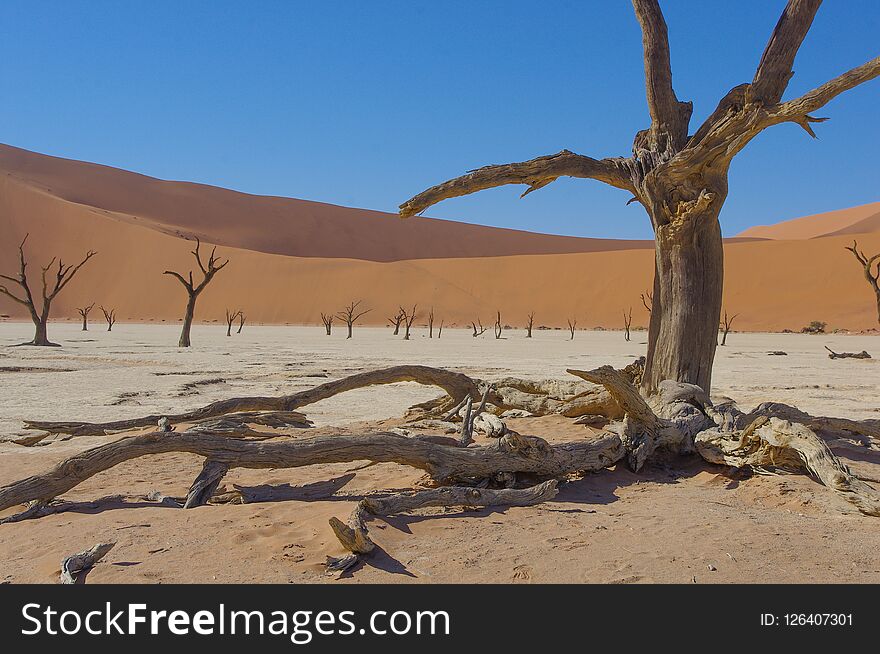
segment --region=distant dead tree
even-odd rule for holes
[[[393,317],[387,319],[389,323],[394,326],[393,336],[399,335],[400,326],[403,321],[404,317],[404,311],[400,307],[397,314]]]
[[[853,246],[845,248],[852,252],[863,268],[864,275],[866,280],[873,290],[876,298],[878,318],[878,322],[880,322],[880,253],[874,255],[869,257],[859,250],[857,242],[854,239]],[[877,269],[874,273],[873,266],[877,261]]]
[[[243,311],[239,311],[239,323],[238,328],[236,334],[240,334],[242,330],[246,320],[246,317],[244,313],[243,315]]]
[[[528,321],[526,327],[527,331],[526,338],[532,338],[532,332],[534,320],[534,312],[530,312],[528,315]]]
[[[632,307],[630,307],[628,314],[624,312],[625,335],[625,339],[628,343],[631,340],[630,329],[632,321]]]
[[[88,315],[93,308],[95,304],[94,302],[87,306],[82,307],[78,307],[77,310],[81,316],[82,320],[82,331],[88,331]]]
[[[725,347],[727,336],[731,329],[731,326],[734,320],[739,314],[733,314],[730,317],[725,309],[723,313],[722,319],[719,325],[720,329],[723,333],[722,339],[720,345]]]
[[[416,317],[417,313],[417,305],[414,305],[410,313],[401,307],[401,311],[403,315],[403,322],[405,329],[404,340],[410,340],[410,330],[413,323]]]
[[[12,276],[0,274],[0,279],[8,281],[18,285],[22,290],[24,297],[20,297],[11,291],[4,285],[0,285],[0,292],[19,304],[26,306],[36,329],[33,340],[21,345],[48,346],[59,346],[47,339],[47,326],[52,302],[76,274],[79,270],[96,252],[89,250],[82,261],[78,264],[65,266],[60,258],[54,257],[47,266],[41,268],[41,280],[42,284],[41,301],[41,306],[38,308],[29,285],[26,272],[27,264],[23,249],[29,235],[26,234],[19,246],[19,270],[17,276]],[[47,280],[47,275],[57,260],[58,264],[52,281]]]
[[[641,299],[644,306],[650,315],[652,313],[653,305],[653,294],[647,290],[645,293],[641,294]]]
[[[234,312],[227,308],[225,312],[227,327],[227,336],[230,337],[233,324],[238,317],[241,312],[240,310],[234,311]]]
[[[495,323],[494,328],[495,339],[501,339],[503,330],[501,320],[501,315],[499,310],[496,315],[496,319]]]
[[[695,384],[709,394],[722,301],[724,251],[719,216],[728,194],[728,173],[734,157],[764,130],[786,123],[798,125],[812,137],[816,136],[813,126],[827,119],[811,115],[842,93],[880,76],[879,56],[795,97],[783,100],[792,77],[795,59],[822,0],[788,0],[771,34],[751,81],[734,85],[720,100],[701,125],[691,124],[694,103],[680,100],[674,90],[668,31],[659,0],[631,0],[640,26],[649,126],[636,132],[626,155],[596,158],[566,150],[520,162],[473,167],[465,174],[427,189],[399,205],[402,218],[417,215],[442,201],[509,184],[525,185],[524,197],[564,177],[586,178],[599,181],[626,192],[646,210],[655,234],[653,298],[645,368],[640,385],[650,394],[665,380]]]
[[[203,262],[200,252],[200,242],[197,237],[195,248],[192,252],[203,275],[203,279],[197,286],[194,282],[192,271],[189,271],[187,279],[178,272],[166,270],[163,274],[172,275],[183,285],[188,295],[181,333],[178,345],[180,347],[191,347],[190,335],[196,302],[199,296],[217,272],[230,263],[228,259],[220,264],[215,255],[216,245],[212,250],[207,262]]]
[[[325,329],[326,335],[330,336],[332,329],[332,323],[335,316],[332,314],[327,314],[321,313],[321,319]]]
[[[112,331],[112,328],[116,321],[115,309],[107,309],[102,306],[98,307],[102,312],[108,325],[107,331],[109,332]]]
[[[577,319],[568,319],[567,324],[568,322],[568,327],[570,334],[570,340],[573,340],[575,335],[575,331],[577,323]]]
[[[352,338],[352,328],[356,321],[372,309],[369,309],[358,311],[358,308],[362,301],[353,301],[336,316],[345,322],[347,326],[347,339]]]
[[[444,325],[444,321],[442,318],[438,329],[437,338],[440,339],[442,334],[442,330]]]
[[[485,332],[487,328],[483,327],[480,319],[476,322],[471,322],[473,330],[473,337],[481,336]],[[478,323],[479,325],[479,331],[478,328]]]
[[[428,320],[429,338],[433,338],[434,311],[432,306],[429,311]]]

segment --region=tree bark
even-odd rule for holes
[[[723,245],[718,215],[722,204],[717,193],[715,200],[707,207],[682,219],[674,220],[655,226],[655,275],[646,367],[642,385],[650,393],[665,379],[694,384],[708,391],[711,387],[712,367],[715,353],[722,301],[723,281]]]
[[[178,345],[180,347],[191,347],[191,342],[190,335],[193,319],[197,295],[190,294],[188,300]]]

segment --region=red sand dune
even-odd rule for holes
[[[654,252],[642,242],[552,237],[427,219],[403,221],[386,214],[280,198],[263,198],[200,185],[161,181],[110,168],[74,162],[2,147],[0,156],[0,271],[16,270],[16,245],[27,231],[32,276],[55,254],[71,262],[91,247],[99,253],[53,304],[54,319],[75,318],[75,307],[92,301],[116,308],[120,320],[177,322],[184,302],[183,289],[163,269],[191,270],[191,245],[174,234],[197,232],[232,260],[198,300],[197,320],[221,320],[226,307],[244,308],[250,323],[319,323],[319,312],[337,311],[350,300],[358,299],[373,310],[363,321],[381,325],[399,304],[433,306],[438,319],[461,325],[479,317],[487,324],[499,309],[506,324],[521,325],[529,311],[536,311],[536,323],[557,327],[573,316],[582,327],[622,327],[622,311],[633,306],[634,325],[648,323],[638,295],[651,286]],[[815,239],[726,242],[725,308],[740,315],[734,327],[755,330],[797,329],[812,320],[826,320],[834,328],[863,329],[877,326],[873,296],[851,254],[843,249],[852,236],[844,234]],[[24,308],[0,297],[0,313],[25,318]],[[858,237],[868,251],[880,251],[880,231]],[[309,257],[266,253],[273,241]],[[839,221],[833,212],[831,233],[859,222]],[[380,231],[383,238],[367,242],[363,234]],[[468,256],[443,257],[464,247]],[[500,243],[509,250],[528,254],[504,255]],[[580,251],[561,253],[553,248],[570,247]],[[277,237],[296,232],[296,240]],[[351,246],[350,258],[338,258]]]
[[[797,240],[844,234],[860,234],[880,231],[880,201],[870,204],[792,219],[768,226],[764,225],[752,227],[740,233],[739,237],[759,238],[781,240]]]

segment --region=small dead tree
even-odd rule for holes
[[[245,323],[246,317],[244,313],[243,315],[243,311],[239,311],[239,323],[238,328],[236,334],[240,334],[242,330]]]
[[[499,310],[496,315],[496,319],[494,327],[495,340],[501,339],[503,330],[501,320],[501,315]]]
[[[630,331],[632,320],[632,307],[630,307],[628,313],[624,312],[623,317],[624,317],[625,331],[625,339],[628,343],[631,339]]]
[[[723,334],[722,339],[720,345],[725,347],[726,343],[726,339],[731,329],[732,324],[734,320],[739,314],[733,314],[730,317],[725,309],[720,324],[720,329]]]
[[[570,334],[570,340],[573,340],[575,335],[575,331],[577,323],[577,319],[568,319],[567,324],[568,322],[568,327]]]
[[[476,322],[471,322],[473,330],[473,334],[472,334],[475,338],[484,334],[487,329],[482,324],[480,319]],[[479,324],[479,329],[477,328]]]
[[[332,323],[335,316],[332,314],[327,314],[321,313],[321,319],[325,329],[326,335],[330,336],[332,331]]]
[[[410,340],[410,333],[411,327],[416,317],[417,313],[417,305],[414,305],[410,313],[402,307],[400,309],[403,316],[403,322],[405,329],[404,340]]]
[[[433,338],[434,311],[432,306],[429,311],[428,320],[429,338]]]
[[[367,313],[368,313],[372,310],[369,309],[358,311],[358,308],[361,303],[360,299],[359,301],[353,301],[336,316],[345,322],[347,326],[347,339],[353,338],[352,337],[353,326],[357,320]]]
[[[444,321],[442,318],[438,329],[437,338],[440,339],[442,334],[442,330],[444,325]]]
[[[102,306],[98,307],[102,312],[106,321],[108,326],[107,330],[108,332],[112,331],[112,328],[116,321],[115,309],[107,309]]]
[[[241,312],[240,310],[234,311],[234,312],[227,308],[225,312],[226,317],[227,329],[227,336],[230,337],[233,324],[238,317]]]
[[[196,247],[192,252],[203,275],[203,279],[197,286],[194,282],[192,270],[186,278],[178,272],[166,270],[163,274],[172,275],[183,285],[188,295],[181,333],[178,345],[180,347],[191,347],[190,333],[197,299],[219,270],[223,269],[229,263],[228,259],[221,263],[215,256],[216,245],[212,250],[207,262],[204,262],[200,253],[200,241],[196,238]]]
[[[846,247],[847,250],[851,251],[862,266],[864,275],[866,280],[874,292],[877,306],[878,322],[880,322],[880,253],[870,256],[865,255],[864,251],[859,251],[857,241],[854,240],[852,247]],[[876,273],[874,270],[875,261],[877,266]]]
[[[0,292],[15,302],[26,307],[35,326],[35,334],[33,340],[21,345],[48,346],[58,346],[58,344],[50,342],[47,335],[47,326],[52,302],[88,260],[94,256],[97,252],[89,250],[81,262],[75,265],[69,265],[65,266],[60,258],[54,257],[46,266],[41,268],[41,306],[38,308],[29,284],[26,271],[27,265],[23,249],[29,235],[27,233],[19,246],[19,270],[17,275],[13,276],[0,274],[0,280],[5,280],[18,285],[23,293],[23,298],[10,291],[6,285],[0,285]],[[54,274],[54,280],[50,281],[47,277],[51,268],[55,265],[57,258],[57,269]]]
[[[532,338],[532,333],[534,321],[534,312],[530,312],[528,315],[528,319],[526,327],[527,333],[525,338]]]
[[[95,304],[94,302],[87,306],[82,307],[78,307],[77,310],[80,315],[82,319],[82,331],[88,331],[88,315],[93,308]]]
[[[387,319],[389,323],[394,326],[393,336],[399,335],[399,330],[402,323],[404,319],[404,315],[403,311],[400,307],[398,311],[394,317],[390,317]]]

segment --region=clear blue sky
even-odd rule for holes
[[[526,159],[566,148],[596,157],[628,154],[635,131],[648,126],[638,25],[627,0],[513,1],[456,0],[227,2],[4,0],[0,5],[0,71],[4,98],[0,105],[0,141],[49,154],[98,162],[163,178],[204,182],[253,193],[289,196],[389,211],[422,189],[481,165]],[[798,126],[784,125],[765,132],[735,160],[722,224],[728,236],[754,224],[880,200],[880,79],[840,96],[818,114],[833,119],[816,127],[820,138],[812,141]],[[676,90],[680,98],[694,100],[696,121],[702,120],[731,86],[749,80],[785,2],[781,0],[666,0],[665,11],[669,28]],[[650,237],[647,217],[638,205],[625,206],[627,194],[592,181],[564,179],[519,200],[520,187],[506,187],[446,202],[428,211],[431,216],[547,232],[608,237]],[[876,0],[826,0],[800,53],[787,97],[792,97],[880,54],[880,3]]]

